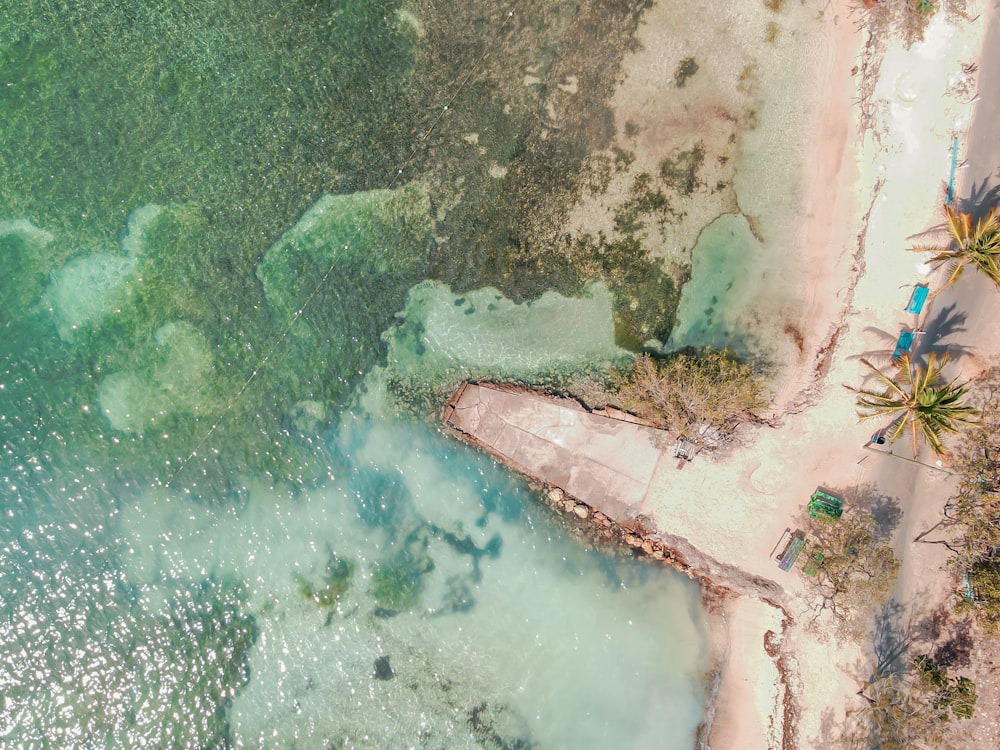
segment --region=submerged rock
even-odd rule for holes
[[[395,674],[390,665],[389,656],[380,656],[374,660],[374,679],[387,681],[395,677]]]
[[[309,208],[296,224],[268,249],[257,269],[257,275],[264,287],[268,304],[283,320],[290,321],[308,300],[331,266],[333,276],[342,277],[348,268],[339,269],[338,265],[359,263],[369,271],[392,277],[415,277],[423,265],[422,251],[431,230],[429,197],[424,185],[414,184],[394,190],[376,190],[346,195],[325,195]]]
[[[397,316],[400,322],[383,336],[389,347],[389,368],[398,372],[418,371],[428,375],[459,368],[467,373],[486,372],[496,376],[526,379],[554,369],[580,369],[597,362],[605,364],[627,354],[615,344],[611,293],[602,283],[590,284],[580,298],[571,298],[549,291],[534,301],[519,303],[505,297],[496,289],[484,288],[458,296],[440,282],[426,281],[410,289],[405,309]]]
[[[506,704],[489,703],[484,701],[468,709],[466,725],[480,747],[497,748],[508,748],[512,750],[530,750],[533,746],[530,736],[530,730],[523,716]]]
[[[108,253],[96,253],[72,260],[54,274],[51,282],[43,297],[43,303],[52,311],[59,336],[65,341],[72,341],[76,330],[92,326],[110,314],[128,304],[133,290],[133,279],[137,265],[136,259]]]
[[[101,409],[115,429],[142,435],[158,418],[168,414],[183,413],[198,416],[210,412],[214,407],[214,400],[210,398],[210,377],[213,370],[212,356],[204,336],[189,323],[175,322],[163,326],[156,331],[153,343],[140,353],[140,360],[144,364],[134,369],[113,374],[104,379],[98,389],[98,398]]]
[[[148,295],[148,282],[162,286],[162,273],[158,268],[170,264],[170,258],[159,258],[151,237],[165,218],[177,225],[188,223],[199,213],[190,206],[146,204],[131,212],[118,240],[118,252],[97,252],[76,257],[51,274],[51,280],[42,298],[43,304],[51,310],[59,336],[66,342],[72,341],[77,331],[97,326],[113,313],[129,312],[134,300]],[[160,243],[173,249],[175,242]],[[0,239],[4,229],[0,224]],[[160,255],[166,251],[159,248]]]
[[[128,257],[139,257],[145,249],[146,232],[151,229],[164,211],[164,207],[156,204],[146,204],[134,210],[129,214],[125,228],[119,238],[119,247]]]
[[[345,396],[350,386],[381,356],[379,334],[390,324],[394,310],[400,309],[408,289],[425,276],[431,227],[429,194],[423,184],[412,184],[393,190],[375,190],[347,195],[325,195],[306,211],[299,221],[268,249],[256,270],[275,322],[282,328],[295,321],[288,334],[289,359],[298,362],[283,383],[286,395],[293,401],[305,399],[334,402]]]
[[[314,434],[323,427],[328,419],[328,415],[326,407],[322,402],[313,400],[302,400],[292,406],[287,415],[293,428],[303,434]]]

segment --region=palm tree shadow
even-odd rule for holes
[[[940,245],[945,246],[949,243],[951,235],[949,231],[946,223],[942,222],[926,229],[907,236],[906,239],[912,243],[916,247],[927,249],[936,247]]]
[[[988,213],[990,209],[1000,201],[1000,183],[989,185],[989,178],[984,178],[982,182],[977,185],[973,185],[968,198],[957,199],[958,209],[963,212],[971,214],[978,220]],[[1000,169],[998,171],[996,178],[1000,179]]]
[[[966,332],[967,314],[958,310],[956,302],[936,312],[925,324],[923,330],[925,335],[914,359],[925,365],[925,355],[934,354],[939,357],[946,354],[955,360],[973,352],[973,348],[952,342],[947,341],[950,337]]]
[[[898,333],[892,333],[874,326],[869,326],[863,329],[864,333],[873,335],[879,346],[856,355],[848,355],[847,360],[866,360],[880,369],[883,369],[893,364],[892,355],[898,339]],[[877,376],[872,371],[866,370],[861,382],[866,383]]]

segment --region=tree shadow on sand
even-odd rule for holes
[[[842,722],[838,722],[833,707],[827,707],[821,710],[820,718],[819,735],[813,739],[812,747],[832,748],[837,746],[837,739],[843,735],[845,730]]]
[[[959,198],[955,201],[960,211],[972,214],[977,220],[988,213],[990,209],[1000,201],[1000,169],[994,177],[998,182],[991,185],[989,179],[985,179],[980,183],[973,186],[968,198]]]
[[[928,652],[937,664],[943,667],[965,667],[970,665],[972,652],[975,646],[972,622],[969,618],[956,618],[946,605],[942,604],[916,624],[915,638],[924,643]]]
[[[878,671],[881,675],[893,674],[902,675],[908,667],[904,657],[914,639],[914,631],[909,614],[905,606],[891,597],[879,610],[875,617],[871,638]]]
[[[919,592],[908,606],[891,597],[876,614],[871,639],[878,669],[882,673],[902,674],[909,666],[906,654],[913,652],[927,654],[942,667],[968,667],[975,646],[972,623],[969,618],[956,618],[945,603],[930,611],[922,610],[920,603],[929,599],[929,592]]]
[[[881,542],[889,541],[899,525],[902,515],[899,499],[880,492],[872,482],[865,482],[852,487],[842,488],[831,488],[830,492],[843,500],[845,508],[853,508],[870,514],[874,520],[876,525],[875,534],[877,540]]]
[[[950,337],[966,332],[967,314],[957,310],[957,303],[953,303],[935,312],[922,327],[925,333],[924,342],[930,342],[919,348],[918,353],[918,360],[922,365],[926,364],[924,356],[933,353],[940,358],[946,354],[955,360],[972,353],[972,348],[946,341]]]

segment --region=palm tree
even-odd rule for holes
[[[975,266],[1000,289],[1000,205],[996,206],[987,214],[973,224],[973,216],[945,205],[946,222],[951,241],[945,247],[915,247],[910,249],[915,252],[932,252],[936,255],[927,262],[934,264],[949,264],[949,274],[945,286],[950,286],[957,281],[966,265]]]
[[[914,459],[918,452],[918,436],[922,436],[938,456],[947,455],[942,440],[943,433],[956,433],[961,425],[974,422],[978,413],[976,409],[960,404],[967,390],[967,383],[958,384],[956,379],[944,383],[941,374],[949,359],[947,354],[940,359],[931,353],[926,368],[914,364],[906,354],[898,362],[898,373],[895,377],[882,371],[863,358],[862,363],[872,370],[885,388],[875,389],[846,387],[857,394],[858,415],[863,420],[890,416],[896,418],[887,434],[889,442],[893,442],[909,428],[912,437]]]

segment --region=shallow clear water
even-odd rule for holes
[[[214,746],[224,737],[236,747],[461,747],[526,746],[599,745],[689,747],[699,717],[706,656],[698,590],[658,568],[590,549],[558,528],[522,485],[484,458],[422,427],[350,419],[331,444],[343,457],[337,477],[305,493],[253,482],[242,506],[212,507],[157,490],[112,498],[96,487],[56,488],[27,497],[10,492],[2,536],[0,674],[4,695],[0,729],[11,746]]]
[[[673,4],[672,39],[653,51],[654,95],[680,113],[651,122],[640,101],[621,123],[608,107],[626,55],[637,50],[646,0],[543,0],[518,4],[514,15],[493,3],[307,0],[14,0],[0,25],[0,736],[18,747],[690,747],[701,716],[708,648],[697,586],[667,570],[592,548],[572,535],[511,475],[428,426],[447,391],[463,378],[506,378],[561,389],[599,384],[632,346],[674,329],[674,344],[725,344],[780,361],[784,320],[796,310],[796,269],[787,252],[800,209],[794,175],[806,144],[795,128],[823,92],[805,75],[790,81],[786,71],[803,69],[816,37],[816,7],[741,0],[707,19],[704,4]],[[570,209],[632,158],[617,145],[654,144],[606,237],[565,235]],[[677,270],[693,278],[679,296]]]
[[[20,0],[0,20],[0,499],[0,739],[16,747],[689,747],[701,715],[707,652],[698,586],[669,571],[590,547],[567,532],[517,479],[420,421],[405,419],[462,377],[490,375],[556,384],[599,375],[625,353],[616,343],[615,293],[631,259],[579,259],[540,241],[563,217],[587,149],[605,146],[609,134],[602,100],[639,20],[641,4],[542,2],[521,9],[513,26],[494,8],[436,2],[412,12],[393,1],[173,0],[63,2]],[[562,80],[564,70],[593,65],[558,131],[539,125],[546,90],[524,84],[526,59],[536,75]]]

